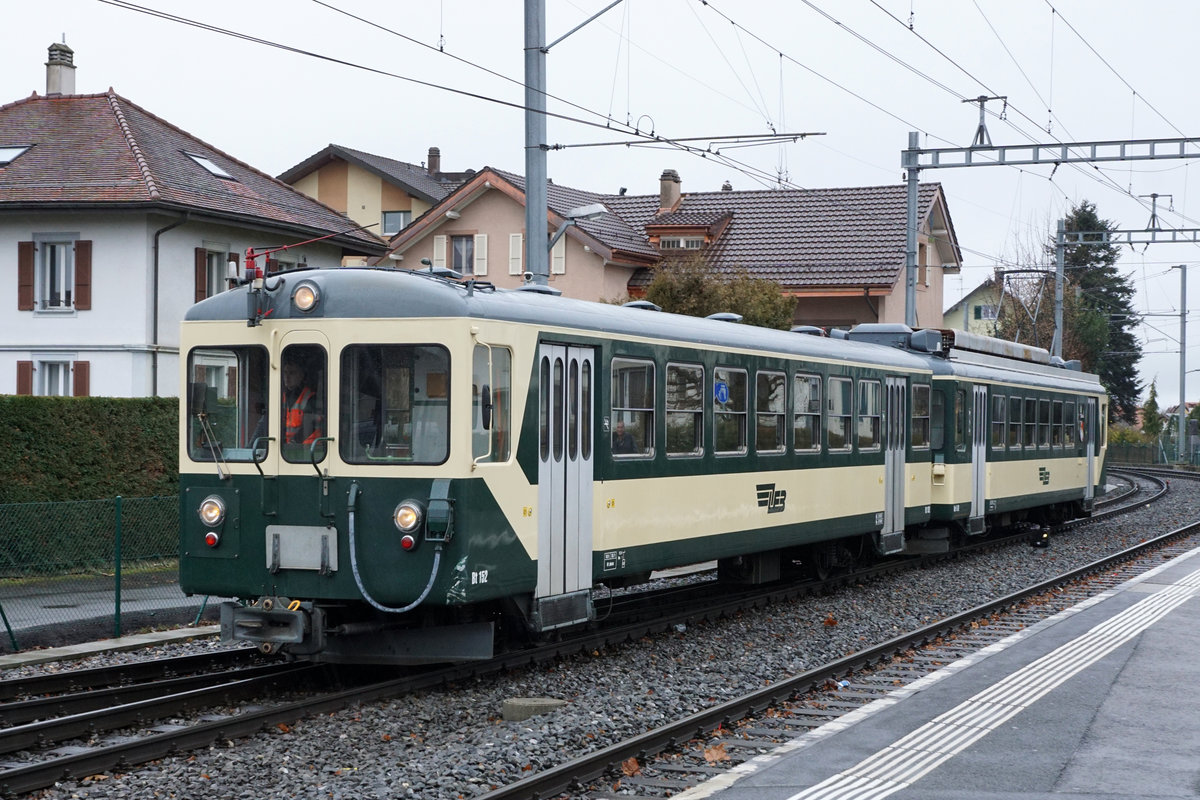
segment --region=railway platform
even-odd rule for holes
[[[689,800],[878,800],[887,797],[897,800],[1143,800],[1200,796],[1200,569],[1199,548],[1118,587],[1033,626],[726,773],[677,796]]]

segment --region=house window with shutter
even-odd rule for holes
[[[35,234],[32,241],[18,242],[18,309],[54,313],[70,312],[91,309],[91,241],[77,239],[78,234]]]
[[[228,277],[231,263],[238,264],[239,258],[238,253],[229,251],[229,244],[205,242],[203,247],[195,248],[195,303],[228,290],[229,286]]]
[[[475,238],[472,234],[463,236],[450,236],[451,254],[451,268],[463,275],[474,275],[475,249]]]
[[[71,363],[70,359],[39,359],[34,364],[34,395],[62,397],[72,396]]]

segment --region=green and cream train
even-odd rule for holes
[[[181,585],[186,593],[222,596],[222,635],[308,659],[351,662],[416,663],[489,657],[501,643],[591,621],[594,588],[638,582],[654,570],[716,560],[722,579],[763,583],[799,566],[817,574],[874,555],[936,552],[993,526],[1026,520],[1044,522],[1088,512],[1103,482],[1106,393],[1096,378],[1031,348],[955,332],[869,324],[832,337],[815,330],[787,332],[559,297],[543,289],[508,290],[406,269],[340,269],[291,272],[260,279],[195,304],[182,324],[181,477]],[[300,364],[308,392],[309,436],[293,443],[295,403],[284,399],[283,364]]]

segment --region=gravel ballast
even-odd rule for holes
[[[113,775],[66,782],[33,795],[42,798],[285,798],[472,798],[585,751],[593,750],[967,609],[1188,523],[1199,505],[1200,489],[1190,481],[1175,481],[1170,497],[1148,508],[1060,535],[1045,549],[1017,546],[951,561],[722,620],[701,623],[545,665],[308,719]],[[555,698],[567,701],[560,709],[515,723],[503,720],[503,701],[513,698]],[[149,653],[121,653],[77,663],[27,668],[29,673],[150,657]],[[217,645],[199,641],[172,646],[172,655]]]

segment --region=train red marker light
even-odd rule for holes
[[[400,541],[401,546],[404,551],[410,551],[414,549],[416,545],[416,540],[414,536],[410,535],[404,535]]]
[[[205,544],[209,547],[216,547],[220,542],[220,536],[218,532],[214,531],[207,531],[204,537]]]

